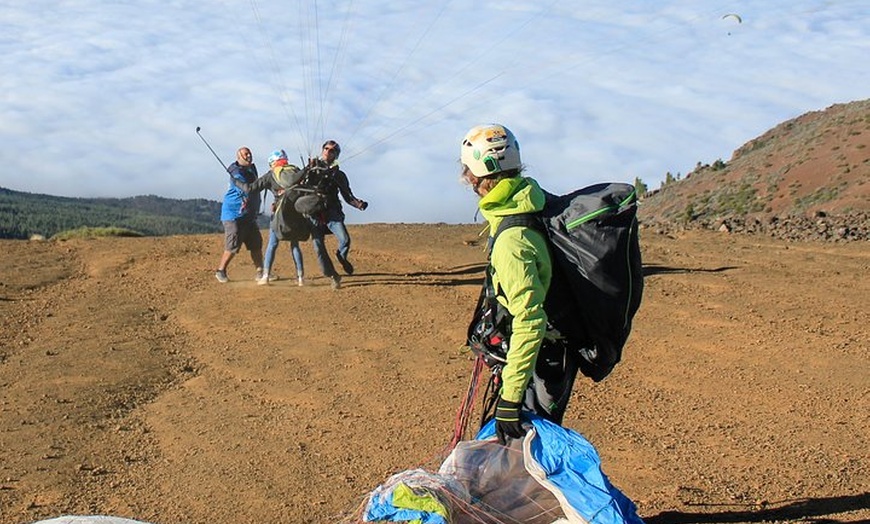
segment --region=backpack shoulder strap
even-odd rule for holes
[[[546,228],[539,214],[537,213],[522,213],[524,214],[511,215],[504,217],[495,231],[491,236],[490,247],[491,248],[498,236],[504,231],[512,227],[523,226],[541,232],[546,237]]]
[[[521,214],[505,216],[499,224],[496,230],[490,237],[488,243],[488,260],[491,256],[493,247],[498,236],[504,231],[510,228],[522,226],[538,231],[543,235],[545,240],[548,239],[545,225],[542,220],[539,213],[525,213]],[[484,285],[486,291],[494,299],[495,295],[500,294],[501,290],[496,290],[493,285],[490,274],[491,264],[489,261],[486,272],[486,277]]]

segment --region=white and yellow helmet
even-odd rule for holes
[[[487,177],[501,172],[519,169],[521,165],[521,161],[518,141],[510,130],[499,124],[477,125],[468,132],[462,142],[461,155],[461,163],[468,167],[472,174],[477,178]]]

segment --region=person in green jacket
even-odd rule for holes
[[[547,340],[548,325],[544,302],[552,277],[551,258],[544,233],[524,226],[506,228],[491,247],[489,272],[499,302],[506,307],[512,317],[510,338],[495,415],[498,439],[505,444],[508,438],[522,438],[527,430],[522,426],[521,410],[525,409],[559,424],[562,420],[578,369],[576,357],[558,343]],[[510,130],[497,124],[475,126],[466,134],[461,147],[462,178],[480,198],[479,207],[492,235],[505,216],[539,212],[544,208],[546,194],[534,179],[523,176],[518,142]]]

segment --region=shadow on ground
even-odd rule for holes
[[[827,516],[841,513],[866,509],[870,509],[870,493],[865,492],[861,494],[835,497],[804,499],[788,502],[769,504],[776,507],[767,507],[756,510],[729,511],[714,513],[700,513],[669,511],[643,519],[647,524],[678,524],[749,523],[798,520],[804,522],[810,522],[818,524],[842,522]],[[703,507],[711,507],[716,505],[704,503]]]

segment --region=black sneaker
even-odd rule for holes
[[[336,257],[338,261],[341,265],[344,271],[348,275],[353,275],[354,271],[354,268],[350,261],[341,255],[339,251],[336,252]]]

